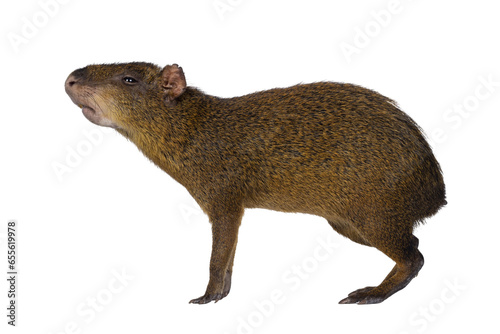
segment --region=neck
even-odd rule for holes
[[[158,112],[151,112],[155,116],[142,119],[132,130],[126,130],[118,129],[117,131],[132,141],[143,153],[149,159],[172,177],[182,184],[183,183],[185,173],[190,169],[185,167],[191,157],[187,154],[190,144],[194,136],[198,135],[199,124],[209,117],[214,108],[214,103],[219,99],[208,96],[196,89],[188,87],[175,106],[162,106],[158,108]]]

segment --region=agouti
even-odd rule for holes
[[[268,90],[233,98],[214,97],[187,85],[182,68],[175,64],[161,68],[153,64],[136,62],[120,64],[92,65],[75,71],[66,79],[65,88],[74,103],[81,107],[86,118],[97,125],[111,127],[133,142],[152,161],[187,189],[210,219],[213,234],[209,281],[205,295],[190,302],[202,304],[222,299],[229,293],[239,226],[245,208],[262,208],[281,211],[314,214],[325,218],[334,230],[355,242],[376,248],[395,261],[395,266],[379,286],[355,290],[339,303],[377,304],[406,286],[425,263],[412,229],[427,217],[433,216],[445,203],[445,188],[440,167],[416,123],[391,100],[374,91],[353,84],[322,82]]]

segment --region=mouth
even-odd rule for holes
[[[101,124],[102,116],[95,109],[87,105],[78,104],[79,108],[81,108],[82,112],[83,115],[91,122],[98,125],[103,125]]]
[[[78,107],[81,108],[83,115],[91,122],[97,125],[102,126],[114,128],[118,128],[116,124],[108,118],[104,116],[102,111],[99,106],[100,105],[95,105],[96,110],[92,107],[78,103]]]
[[[79,105],[79,106],[82,110],[83,115],[88,118],[92,118],[96,116],[96,110],[88,106],[83,105]]]
[[[112,119],[109,118],[108,111],[97,103],[102,100],[99,95],[97,90],[93,87],[77,84],[77,82],[72,82],[71,75],[69,79],[70,83],[66,83],[66,91],[71,99],[82,111],[85,118],[96,125],[114,128],[118,128]],[[106,108],[106,105],[103,101],[103,104]]]

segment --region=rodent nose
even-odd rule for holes
[[[78,80],[82,78],[84,73],[84,69],[78,69],[71,73],[66,80],[65,85],[66,89],[71,88]]]
[[[65,89],[68,94],[70,94],[71,89],[73,85],[77,82],[77,78],[72,74],[70,74],[66,80],[65,85]]]
[[[69,87],[73,86],[76,82],[77,81],[73,75],[70,75],[67,79],[65,84],[68,88],[69,85]]]

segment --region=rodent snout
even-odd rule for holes
[[[84,75],[84,69],[80,69],[73,71],[67,78],[65,82],[65,88],[66,92],[74,103],[80,107],[84,104],[82,100],[81,91],[81,85],[76,85],[75,87],[75,84],[81,81]]]
[[[68,92],[69,87],[70,88],[82,78],[84,73],[84,69],[79,69],[74,71],[67,77],[65,84],[66,91]]]
[[[77,81],[75,77],[71,74],[70,75],[66,80],[66,84],[65,82],[64,87],[66,88],[66,92],[68,92],[68,89],[72,87],[76,82]]]
[[[102,103],[102,99],[100,99],[98,90],[95,86],[90,86],[87,78],[85,68],[84,69],[80,69],[73,72],[68,76],[65,82],[65,88],[66,92],[74,104],[81,108],[83,115],[91,122],[97,125],[115,128],[119,128],[110,117],[106,108],[104,103]]]

